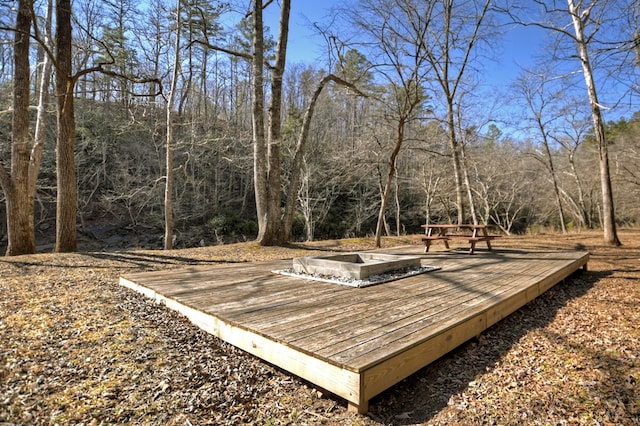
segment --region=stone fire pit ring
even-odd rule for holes
[[[276,273],[312,280],[329,282],[356,287],[362,287],[407,277],[438,269],[432,266],[421,266],[421,256],[398,255],[364,252],[332,254],[318,256],[294,258],[292,263],[293,269],[274,271]]]

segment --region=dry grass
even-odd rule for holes
[[[588,272],[573,276],[466,344],[373,399],[368,417],[348,413],[344,401],[324,396],[308,384],[205,334],[180,316],[116,284],[120,275],[132,272],[229,261],[240,262],[296,257],[316,250],[344,250],[372,248],[370,239],[329,241],[283,248],[266,248],[249,243],[171,251],[134,251],[113,253],[45,254],[0,259],[0,424],[194,424],[506,424],[640,424],[640,230],[621,231],[622,247],[603,246],[599,232],[502,238],[497,245],[525,248],[548,247],[588,249],[592,254]],[[389,246],[419,241],[415,238],[389,238],[384,243]]]

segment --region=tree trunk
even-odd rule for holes
[[[460,160],[461,168],[463,173],[464,183],[466,188],[468,201],[473,224],[478,224],[478,220],[475,205],[472,188],[467,166],[465,148],[464,143],[460,143]]]
[[[269,204],[267,180],[267,155],[265,129],[264,100],[264,28],[262,14],[262,0],[254,0],[253,21],[253,54],[252,69],[253,73],[252,96],[252,112],[254,155],[254,184],[258,225],[258,231],[257,242],[262,244],[270,239],[269,219]]]
[[[474,2],[470,2],[471,7],[468,12],[474,12],[473,27],[469,24],[464,26],[473,29],[466,39],[457,33],[464,28],[455,24],[456,13],[465,13],[461,10],[455,11],[453,0],[442,1],[443,13],[442,30],[435,33],[441,37],[441,41],[436,41],[439,50],[438,54],[429,53],[429,60],[436,74],[437,79],[442,89],[446,103],[447,111],[447,116],[446,120],[454,172],[457,213],[457,223],[463,223],[465,218],[463,162],[462,155],[456,133],[455,106],[455,100],[458,95],[460,84],[464,84],[463,79],[472,52],[479,38],[479,32],[487,14],[491,1],[484,0],[482,7]],[[460,62],[455,65],[456,50],[461,56]]]
[[[6,254],[10,256],[35,253],[34,210],[34,205],[30,200],[28,188],[29,182],[30,142],[29,123],[30,70],[29,57],[32,3],[28,0],[20,0],[18,7],[15,29],[14,54],[14,81],[12,135],[11,166],[10,175],[3,166],[0,172],[0,178],[6,199],[7,230],[8,244]]]
[[[381,240],[383,227],[385,226],[385,212],[388,205],[396,169],[397,165],[397,159],[404,140],[404,134],[405,120],[402,119],[398,121],[396,142],[388,163],[388,173],[381,199],[381,204],[378,216],[375,239],[375,246],[379,249],[381,246]]]
[[[77,210],[77,186],[75,164],[75,126],[74,103],[74,81],[72,77],[72,45],[71,4],[70,0],[56,0],[56,66],[57,123],[58,131],[56,156],[57,184],[56,245],[55,252],[72,252],[77,250],[76,214]]]
[[[46,140],[46,132],[48,115],[47,110],[50,99],[50,83],[52,72],[52,66],[51,59],[48,54],[42,49],[42,59],[39,86],[37,115],[34,136],[34,143],[31,154],[29,172],[29,193],[32,205],[35,199],[37,179],[41,164],[41,160]],[[52,17],[53,7],[52,0],[48,0],[45,31],[44,38],[44,42],[49,44],[52,25]]]
[[[449,144],[451,151],[453,166],[455,187],[457,214],[457,223],[464,223],[465,211],[463,182],[459,143],[457,140],[455,125],[454,114],[453,95],[447,94],[447,124],[449,140]]]
[[[558,183],[558,179],[547,134],[548,134],[547,128],[542,118],[542,110],[535,112],[533,106],[533,102],[530,100],[531,109],[534,113],[536,117],[535,122],[541,136],[545,159],[537,158],[547,170],[551,179],[554,194],[555,202],[558,213],[562,233],[566,233],[566,223],[560,188]]]
[[[402,231],[401,216],[401,207],[399,193],[399,189],[398,172],[396,167],[395,173],[396,177],[394,181],[394,198],[396,210],[395,218],[396,220],[396,236],[400,236]]]
[[[181,0],[176,0],[176,11],[177,21],[176,30],[175,53],[170,91],[168,95],[166,110],[166,140],[165,167],[166,171],[165,182],[164,207],[165,221],[164,250],[170,250],[173,248],[173,231],[174,227],[173,204],[173,156],[173,112],[177,86],[177,82],[180,72],[180,46],[181,22],[180,18],[181,14],[180,8],[181,4]]]
[[[554,195],[556,200],[556,205],[558,209],[559,218],[561,227],[562,234],[567,232],[565,221],[565,217],[564,210],[561,197],[561,193],[559,187],[557,175],[555,167],[546,134],[543,124],[539,121],[539,125],[542,131],[543,144],[545,149],[545,153],[547,157],[547,165],[552,181],[554,191]]]
[[[171,107],[168,102],[167,109],[167,128],[165,160],[166,175],[165,178],[164,205],[165,226],[164,239],[164,250],[171,250],[173,247],[173,231],[174,227],[173,204],[173,184],[174,178],[173,167],[173,139],[172,118],[173,114],[169,111]]]
[[[580,219],[583,225],[589,228],[593,227],[592,226],[592,219],[586,206],[585,199],[583,184],[580,178],[576,167],[573,153],[571,153],[568,159],[571,169],[571,174],[574,179],[578,193],[578,204],[580,212]]]
[[[599,154],[599,163],[603,204],[602,208],[603,212],[603,217],[604,239],[606,244],[617,246],[621,245],[616,228],[613,194],[610,173],[608,154],[608,149],[602,116],[599,104],[594,80],[587,48],[587,42],[584,37],[584,25],[578,12],[573,0],[568,0],[569,11],[572,18],[576,37],[575,37],[581,62],[587,90],[591,107],[591,113],[594,126],[595,137],[598,144]]]
[[[285,242],[290,240],[296,204],[297,204],[297,195],[300,184],[304,155],[306,148],[311,121],[315,108],[316,103],[319,96],[330,76],[323,78],[313,94],[304,116],[300,133],[298,138],[294,157],[289,185],[289,190],[286,201],[283,225],[283,230]]]
[[[298,138],[292,166],[291,175],[285,209],[282,227],[284,242],[290,241],[290,237],[297,200],[297,196],[303,163],[311,122],[317,101],[324,87],[330,82],[342,85],[351,89],[360,95],[365,96],[356,87],[342,79],[330,73],[322,79],[316,88],[310,100],[304,115],[301,129]]]
[[[281,210],[282,205],[281,157],[280,152],[281,136],[282,94],[283,78],[286,62],[286,53],[288,38],[288,30],[291,0],[282,1],[281,9],[275,66],[271,69],[271,94],[269,108],[268,161],[268,173],[269,209],[270,213],[269,224],[269,231],[265,234],[266,238],[262,241],[262,245],[282,244],[286,242],[283,227],[283,218]]]
[[[268,141],[265,141],[264,118],[264,90],[263,86],[264,76],[263,72],[264,62],[264,41],[262,11],[263,5],[261,0],[256,0],[254,4],[254,50],[253,65],[254,77],[253,90],[254,150],[254,168],[259,231],[257,241],[261,245],[277,245],[285,242],[285,232],[283,232],[283,224],[281,184],[281,162],[280,157],[282,93],[283,75],[285,70],[289,20],[291,0],[282,0],[275,66],[271,72],[271,92],[269,108],[269,124]]]

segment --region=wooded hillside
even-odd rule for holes
[[[323,63],[288,63],[284,73],[279,147],[282,195],[297,194],[292,240],[309,240],[374,234],[385,189],[390,193],[382,216],[384,235],[418,233],[425,221],[446,222],[464,220],[495,224],[506,233],[522,233],[542,228],[598,228],[604,223],[599,160],[603,154],[591,118],[592,110],[579,76],[569,72],[571,55],[560,56],[572,46],[551,35],[554,54],[513,82],[505,82],[509,96],[483,85],[482,53],[500,48],[496,20],[516,25],[517,9],[494,10],[480,1],[462,2],[451,10],[439,9],[438,2],[401,0],[391,14],[402,38],[391,39],[375,31],[375,20],[386,17],[382,1],[357,2],[358,7],[370,6],[371,18],[364,24],[348,13],[338,13],[341,25],[318,31],[333,42]],[[110,246],[163,247],[167,146],[167,101],[174,64],[179,64],[171,126],[175,244],[178,248],[256,238],[258,231],[254,185],[254,123],[252,86],[253,22],[247,4],[226,4],[204,0],[172,4],[159,0],[142,5],[127,1],[115,4],[94,0],[73,5],[73,96],[75,100],[75,166],[78,192],[76,222],[81,238],[97,239]],[[39,247],[54,243],[60,170],[56,170],[56,141],[61,132],[56,121],[55,89],[42,59],[51,56],[54,76],[58,66],[50,16],[57,8],[38,1],[20,0],[31,6],[30,91],[30,136],[39,142],[37,128],[44,129],[44,149],[33,202],[36,236]],[[636,225],[640,216],[640,118],[631,102],[608,104],[606,132],[617,225]],[[1,194],[4,202],[12,177],[16,130],[14,120],[16,69],[13,43],[0,44],[0,164],[7,171]],[[619,99],[637,99],[636,72],[631,44],[626,51],[598,57],[599,81],[608,101],[617,89]],[[303,158],[299,185],[290,188],[290,177],[305,113],[322,79],[331,73],[350,85],[329,84],[318,95]],[[620,13],[609,11],[585,21],[604,44],[614,32],[623,42],[628,33],[615,31],[633,3],[620,2]],[[446,18],[460,28],[459,37],[446,45],[426,35]],[[4,39],[16,39],[16,10],[3,4],[0,32]],[[264,31],[265,73],[272,72],[278,28]],[[454,92],[442,97],[451,87],[438,81],[445,54],[451,71],[460,77]],[[418,39],[402,24],[429,13],[431,18]],[[405,46],[420,46],[419,39],[429,48],[415,50],[412,57],[425,56],[409,76]],[[354,28],[366,24],[371,33],[350,44],[337,42]],[[464,18],[471,11],[488,14],[474,29]],[[7,221],[0,222],[3,247],[6,243]],[[381,37],[376,50],[365,48],[377,35]],[[616,89],[611,89],[612,70],[617,70]],[[176,23],[181,35],[176,50]],[[52,96],[41,98],[41,87]],[[265,10],[278,6],[267,1]],[[6,218],[5,202],[0,213]]]

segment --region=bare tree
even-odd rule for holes
[[[604,2],[596,0],[567,0],[567,8],[556,6],[556,1],[548,0],[535,0],[535,4],[539,6],[545,19],[537,21],[519,18],[513,8],[510,13],[515,22],[526,25],[534,25],[553,32],[563,39],[571,42],[577,51],[588,97],[595,138],[598,148],[601,192],[602,196],[602,214],[605,243],[612,245],[621,245],[617,234],[615,216],[614,201],[609,162],[608,146],[602,114],[602,104],[599,99],[597,86],[591,56],[603,45],[609,44],[598,38],[599,34],[615,32],[612,27],[619,17],[614,14],[627,9],[623,7],[614,7],[614,2]],[[571,19],[573,31],[567,28],[563,22],[567,17]]]
[[[34,144],[31,151],[31,157],[29,169],[29,194],[32,203],[35,198],[37,178],[40,168],[45,145],[48,113],[47,109],[50,101],[50,88],[52,72],[52,63],[51,59],[40,45],[38,50],[40,61],[40,80],[38,83],[38,102],[36,124],[34,134]],[[53,0],[48,0],[46,14],[44,31],[41,35],[44,45],[49,46],[50,42],[52,27]]]
[[[585,7],[582,0],[577,3],[573,0],[568,0],[569,10],[573,23],[575,34],[574,40],[577,46],[590,103],[595,135],[599,150],[600,168],[603,208],[604,239],[607,244],[619,246],[621,243],[617,235],[613,194],[608,154],[608,144],[604,129],[604,125],[589,53],[589,38],[585,33],[586,25],[591,24],[597,28],[602,22],[592,19],[591,12],[596,4],[595,0]]]
[[[258,235],[256,241],[262,245],[275,245],[284,243],[290,238],[291,228],[299,184],[299,180],[310,122],[317,99],[326,84],[331,81],[349,85],[333,75],[328,75],[320,83],[307,109],[297,146],[284,213],[282,211],[282,162],[280,153],[282,140],[282,99],[291,2],[287,0],[283,0],[281,5],[277,45],[274,65],[267,64],[265,52],[266,44],[263,17],[263,9],[271,4],[270,0],[265,4],[260,0],[255,0],[251,14],[253,22],[252,35],[252,53],[244,52],[213,45],[205,41],[198,42],[218,51],[251,61],[252,67],[252,108],[254,159],[254,183],[258,224]],[[270,92],[267,118],[265,112],[265,64],[270,68]]]
[[[72,12],[70,0],[56,0],[56,16],[55,53],[47,51],[54,59],[56,96],[57,102],[56,174],[57,178],[56,217],[56,243],[54,248],[55,252],[71,252],[77,250],[77,236],[76,221],[78,194],[76,175],[75,148],[76,130],[74,101],[75,85],[82,76],[94,72],[100,72],[109,76],[122,78],[139,83],[155,82],[158,86],[161,93],[161,85],[157,78],[136,78],[108,69],[108,65],[115,63],[115,58],[111,57],[111,62],[101,62],[96,66],[73,72],[72,61],[73,46],[72,29]]]
[[[571,194],[565,193],[565,198],[569,200],[569,204],[572,208],[577,221],[581,226],[585,226],[591,228],[593,225],[592,208],[587,207],[587,193],[583,177],[584,171],[580,170],[577,163],[577,157],[581,149],[590,128],[589,122],[590,120],[584,109],[582,104],[573,99],[569,99],[558,113],[564,123],[560,128],[558,133],[552,136],[562,148],[569,166],[569,170],[565,171],[571,178],[575,186],[575,193]]]
[[[380,245],[380,239],[385,222],[384,217],[395,176],[396,162],[405,138],[406,126],[414,119],[421,115],[420,106],[425,100],[425,90],[430,82],[435,79],[438,96],[434,97],[436,106],[443,106],[455,181],[456,203],[459,223],[464,220],[464,172],[460,137],[457,133],[460,127],[456,120],[456,103],[469,79],[470,70],[477,44],[482,39],[490,2],[486,0],[455,2],[444,0],[407,1],[403,0],[368,0],[359,2],[360,9],[345,12],[358,32],[357,39],[363,39],[363,46],[373,46],[369,55],[378,72],[391,83],[387,90],[395,93],[396,105],[386,104],[386,111],[393,111],[395,140],[388,162],[388,171],[381,195],[381,206],[376,231],[376,244]]]
[[[77,250],[76,214],[77,210],[77,188],[75,164],[75,124],[74,101],[74,87],[76,79],[72,73],[72,28],[71,23],[72,13],[70,0],[56,0],[56,34],[55,38],[56,50],[56,88],[57,110],[57,132],[56,152],[57,178],[56,242],[54,250],[58,252],[72,252]]]
[[[426,225],[429,224],[433,206],[434,201],[435,202],[437,190],[440,185],[440,183],[442,176],[437,174],[437,168],[438,162],[432,157],[429,162],[425,162],[420,172],[420,182],[421,188],[424,193],[425,203],[425,211]]]
[[[168,96],[166,104],[166,138],[165,151],[166,149],[165,168],[166,172],[165,179],[164,211],[165,219],[164,250],[169,250],[173,248],[173,230],[174,226],[173,203],[173,193],[174,173],[173,169],[174,147],[174,132],[173,121],[178,79],[180,75],[181,12],[181,0],[177,0],[175,9],[176,17],[176,28],[175,37],[174,59],[170,90]]]
[[[265,102],[264,85],[264,39],[263,6],[262,0],[254,0],[253,16],[253,56],[251,57],[253,74],[252,91],[253,98],[252,107],[254,155],[254,179],[257,215],[259,228],[257,240],[260,244],[271,245],[278,242],[277,216],[273,212],[272,207],[280,204],[279,166],[278,147],[274,146],[268,149],[274,141],[267,142],[265,130],[266,119],[264,106]],[[281,16],[281,24],[288,28],[288,24],[290,1],[285,0]],[[286,56],[286,36],[284,36],[285,43],[278,48],[278,52],[282,51]],[[269,184],[275,181],[279,182],[276,189]],[[277,160],[277,169],[275,164],[269,160]],[[281,58],[281,64],[283,72],[284,63]]]
[[[10,173],[6,170],[4,166],[0,167],[0,181],[6,197],[8,245],[6,255],[14,255],[35,253],[34,210],[33,199],[30,195],[29,170],[31,159],[30,145],[31,145],[29,109],[30,93],[30,42],[32,18],[32,0],[19,0],[14,35],[14,75],[11,164]]]
[[[566,233],[566,221],[557,172],[550,144],[554,141],[552,135],[554,133],[553,122],[559,118],[553,109],[553,103],[560,97],[561,90],[557,91],[552,87],[554,78],[548,71],[544,71],[544,65],[536,67],[543,70],[542,72],[525,71],[523,75],[518,79],[514,86],[516,90],[525,102],[528,110],[529,120],[533,123],[533,127],[542,145],[542,152],[536,150],[534,157],[544,165],[551,181],[559,220],[562,232]]]
[[[522,219],[523,212],[530,208],[533,197],[531,188],[536,188],[536,183],[531,175],[535,176],[536,172],[532,170],[530,166],[523,162],[523,158],[519,154],[517,149],[512,144],[505,142],[502,146],[488,145],[483,147],[483,158],[493,158],[490,162],[478,162],[471,167],[476,176],[474,190],[479,203],[480,216],[483,222],[492,222],[507,234],[511,233],[515,224]]]
[[[369,48],[369,57],[379,75],[387,81],[386,90],[388,94],[379,98],[387,112],[383,115],[390,123],[393,129],[389,137],[392,141],[386,165],[386,171],[382,171],[381,180],[380,206],[376,228],[376,246],[380,247],[383,229],[386,224],[385,216],[396,176],[398,157],[405,141],[405,134],[408,125],[423,114],[426,100],[425,87],[431,69],[427,59],[429,52],[425,41],[428,32],[432,29],[430,25],[433,17],[434,5],[432,1],[384,0],[364,0],[359,3],[358,8],[344,11],[349,23],[358,32],[363,48]]]
[[[456,99],[461,95],[462,87],[466,82],[473,59],[473,55],[478,43],[483,37],[482,30],[485,26],[491,0],[476,0],[457,2],[449,0],[440,0],[439,25],[427,33],[428,37],[424,42],[428,45],[428,58],[433,69],[442,94],[446,109],[446,117],[445,121],[448,133],[449,144],[451,152],[456,191],[457,218],[458,224],[465,220],[464,193],[463,180],[464,176],[461,146],[456,130],[459,126],[456,122]]]
[[[290,190],[287,199],[282,227],[283,231],[283,242],[289,241],[294,216],[298,190],[300,182],[307,142],[309,138],[309,132],[313,116],[318,99],[326,85],[331,82],[347,87],[356,93],[362,96],[367,96],[358,90],[355,86],[332,74],[329,74],[321,79],[312,96],[306,109],[296,146],[289,185]]]

